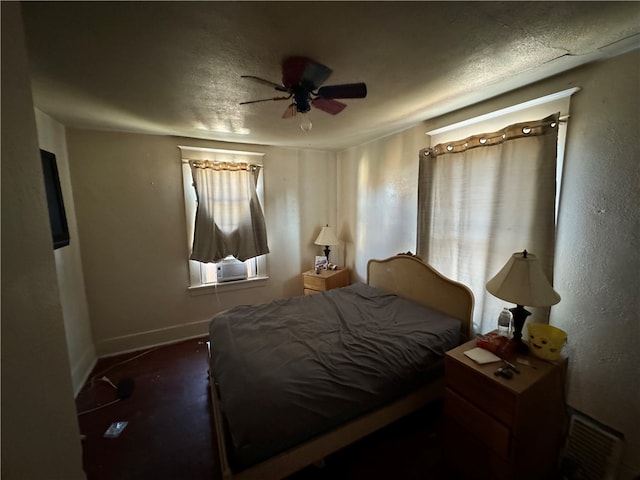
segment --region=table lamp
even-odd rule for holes
[[[317,245],[325,245],[324,252],[327,259],[327,263],[329,262],[330,246],[338,245],[339,241],[336,236],[333,227],[331,227],[327,224],[326,226],[322,227],[321,231],[314,243]]]
[[[516,343],[516,351],[525,352],[529,349],[522,341],[522,330],[527,317],[531,313],[525,309],[524,305],[536,307],[552,306],[560,301],[560,296],[552,287],[538,262],[536,255],[532,254],[525,251],[514,253],[504,267],[492,278],[486,284],[487,291],[498,298],[516,304],[515,308],[508,309],[512,312],[514,325],[513,339]]]

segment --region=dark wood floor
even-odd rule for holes
[[[220,479],[215,435],[210,412],[206,339],[196,339],[162,347],[100,360],[88,382],[78,396],[76,403],[79,412],[87,411],[126,395],[127,381],[132,380],[134,385],[131,395],[111,405],[79,416],[80,429],[83,436],[83,459],[87,480],[169,479],[202,480]],[[359,479],[419,479],[440,480],[455,478],[445,473],[441,449],[441,405],[435,404],[386,428],[327,458],[325,468],[309,467],[292,476],[290,480]],[[110,424],[121,421],[129,422],[118,438],[103,438]],[[106,376],[120,391],[99,378]]]

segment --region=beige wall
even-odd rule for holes
[[[95,343],[99,356],[205,334],[210,318],[220,310],[242,303],[257,303],[302,293],[300,272],[312,266],[314,255],[320,254],[320,248],[312,244],[323,223],[334,223],[336,215],[335,154],[314,151],[227,144],[174,137],[102,132],[68,129],[68,150],[85,275],[87,296]],[[202,295],[188,290],[188,252],[180,154],[178,145],[260,151],[265,153],[264,162],[265,213],[271,253],[267,257],[270,280],[253,288],[237,290],[222,289]]]
[[[416,251],[418,163],[418,151],[428,144],[423,126],[418,126],[384,138],[342,151],[338,155],[338,176],[339,232],[345,240],[345,264],[353,269],[352,276],[354,280],[366,281],[366,264],[370,258],[384,258],[401,252]]]
[[[627,469],[621,478],[630,478],[631,474],[640,475],[640,351],[640,185],[640,150],[638,143],[640,115],[640,51],[604,63],[581,69],[574,78],[583,89],[572,103],[558,225],[556,260],[556,287],[563,300],[552,309],[551,322],[569,333],[569,341],[567,349],[570,359],[568,401],[575,408],[624,433],[626,438],[624,463]]]
[[[74,392],[78,393],[96,363],[97,357],[93,342],[80,253],[80,240],[78,234],[67,152],[65,128],[50,117],[36,109],[36,123],[40,148],[55,154],[70,235],[70,245],[54,250],[54,255],[67,344]]]
[[[638,345],[640,341],[640,254],[639,246],[640,224],[639,151],[637,142],[639,119],[639,55],[636,51],[608,61],[583,67],[472,107],[424,122],[423,126],[339,153],[340,204],[339,222],[352,231],[353,242],[348,246],[347,265],[355,269],[359,277],[365,277],[366,258],[383,256],[407,249],[415,250],[417,149],[428,144],[424,132],[575,86],[582,89],[572,97],[558,225],[554,286],[563,300],[551,309],[551,322],[568,332],[569,342],[565,352],[569,355],[568,402],[574,408],[623,433],[626,441],[620,477],[624,479],[640,474],[640,376],[637,371],[640,361]],[[407,193],[400,195],[398,185],[406,185]],[[410,145],[409,151],[403,152],[404,145]],[[402,196],[405,203],[394,201]]]
[[[2,396],[1,400],[2,448],[1,478],[8,480],[66,479],[71,480],[84,478],[81,460],[80,434],[76,416],[62,312],[59,296],[55,265],[28,73],[19,2],[2,2],[2,97],[1,101],[2,111],[2,200],[2,328],[1,343]]]

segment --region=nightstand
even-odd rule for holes
[[[349,269],[327,270],[322,269],[319,274],[314,270],[310,270],[303,273],[303,278],[304,294],[308,295],[317,293],[335,288],[343,287],[349,285],[350,279]]]
[[[473,340],[445,353],[444,446],[446,460],[466,478],[499,480],[506,479],[552,479],[562,444],[562,435],[564,416],[564,382],[567,360],[563,359],[553,364],[527,354],[517,357],[529,361],[529,366],[512,361],[520,372],[509,379],[493,375],[495,371],[502,366],[502,362],[479,365],[463,354],[477,345]]]

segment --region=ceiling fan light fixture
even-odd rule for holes
[[[312,125],[313,126],[308,114],[306,113],[301,113],[301,120],[300,127],[304,132],[308,132],[312,129]]]

